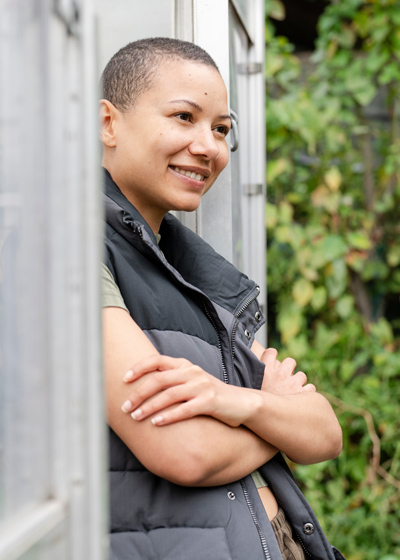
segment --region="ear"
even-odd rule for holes
[[[105,147],[112,148],[116,146],[116,123],[118,116],[118,111],[114,105],[107,100],[103,99],[99,101],[100,111],[100,139]]]

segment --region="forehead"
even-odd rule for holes
[[[150,88],[141,95],[138,101],[141,102],[151,101],[162,102],[168,102],[174,99],[186,99],[188,95],[194,97],[193,101],[199,102],[199,100],[217,105],[226,107],[227,103],[227,94],[225,85],[218,71],[213,67],[200,62],[177,59],[166,59],[157,66]]]

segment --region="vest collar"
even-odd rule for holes
[[[125,237],[133,242],[132,231],[139,231],[140,235],[148,248],[152,250],[168,269],[171,265],[179,273],[186,282],[200,290],[212,300],[235,315],[250,301],[257,297],[259,290],[258,286],[223,257],[216,252],[211,246],[195,233],[185,226],[171,214],[165,215],[160,228],[161,239],[159,248],[155,235],[147,223],[138,211],[123,194],[113,180],[109,172],[105,169],[105,195],[115,203],[106,204],[107,221]]]
[[[156,245],[158,244],[154,233],[146,221],[139,212],[124,195],[113,180],[108,170],[104,168],[104,190],[106,195],[110,198],[124,210],[126,215],[131,216],[134,221],[141,225]]]

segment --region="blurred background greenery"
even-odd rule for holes
[[[268,287],[269,345],[278,347],[281,357],[291,355],[332,403],[343,427],[344,449],[339,459],[312,466],[291,465],[296,477],[320,518],[331,542],[341,550],[348,560],[400,560],[400,237],[400,0],[266,0],[266,41],[267,199]]]

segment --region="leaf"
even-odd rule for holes
[[[373,73],[377,72],[380,69],[386,64],[390,57],[390,53],[387,49],[383,50],[380,48],[374,50],[369,53],[366,62],[366,66],[367,70]]]
[[[269,229],[274,229],[278,222],[278,209],[276,205],[268,202],[266,204],[266,227]]]
[[[332,299],[336,299],[346,290],[347,282],[347,268],[345,262],[341,259],[337,259],[331,263],[329,267],[329,274],[326,279],[326,284],[328,291],[329,295]]]
[[[346,254],[347,250],[347,246],[342,237],[338,235],[333,234],[327,236],[320,242],[319,247],[323,252],[325,256],[326,262],[330,262],[335,260],[341,257]]]
[[[291,235],[290,228],[286,226],[282,226],[280,225],[276,227],[274,234],[274,238],[280,243],[289,243],[291,239]]]
[[[320,185],[312,192],[311,198],[313,205],[317,208],[322,208],[326,209],[329,213],[333,214],[337,212],[338,208],[339,208],[340,198],[338,193],[333,193],[324,185]]]
[[[372,245],[371,241],[368,235],[364,232],[349,232],[346,234],[346,238],[350,246],[356,249],[363,250],[367,250],[371,249]]]
[[[387,262],[389,266],[393,268],[397,267],[400,263],[400,245],[393,245],[388,249],[387,256]]]
[[[308,280],[312,282],[314,282],[318,280],[318,272],[315,270],[311,268],[307,267],[303,267],[299,269],[301,274]]]
[[[279,0],[271,0],[267,3],[267,7],[269,4],[268,13],[269,17],[278,21],[282,21],[284,20],[286,16],[286,12],[285,5]]]
[[[301,327],[302,317],[300,308],[293,304],[292,305],[288,305],[283,309],[279,315],[278,320],[278,327],[281,334],[283,343],[287,344],[288,341],[299,333]]]
[[[334,192],[338,190],[341,184],[342,180],[342,176],[338,168],[337,167],[333,167],[329,169],[329,170],[324,176],[324,180],[329,189]]]
[[[338,314],[342,319],[346,319],[350,316],[353,311],[354,307],[354,300],[352,296],[348,295],[343,295],[337,302],[335,308]]]
[[[381,279],[382,280],[388,277],[389,271],[388,267],[383,261],[376,259],[371,259],[366,261],[364,266],[362,272],[361,276],[364,281],[368,281]]]
[[[388,84],[393,81],[393,82],[400,81],[400,71],[398,62],[394,62],[385,65],[383,69],[378,78],[379,84],[384,85]]]
[[[369,105],[377,94],[377,89],[375,85],[370,83],[364,85],[361,89],[356,90],[353,94],[356,101],[362,106]]]
[[[339,338],[339,334],[332,329],[328,329],[322,322],[318,322],[317,326],[317,330],[315,340],[315,345],[319,350],[322,355],[328,351],[331,347],[337,343]]]
[[[269,160],[267,164],[267,184],[273,183],[280,175],[286,172],[290,172],[292,168],[291,162],[286,158],[282,157],[275,160]]]
[[[318,286],[314,291],[311,301],[311,306],[315,312],[322,308],[325,304],[327,300],[327,292],[324,286]]]
[[[289,339],[287,347],[289,356],[295,356],[297,361],[308,355],[310,347],[307,338],[305,334],[301,334],[297,336]]]
[[[393,342],[393,332],[390,324],[385,318],[381,317],[377,322],[371,325],[371,332],[373,336],[377,337],[382,344],[389,344]]]
[[[314,288],[313,284],[304,278],[300,278],[295,282],[293,286],[292,291],[293,298],[297,305],[301,308],[305,307],[310,301],[312,297],[314,292]]]
[[[288,224],[292,222],[293,214],[293,206],[287,202],[283,201],[279,206],[279,219],[282,224]]]
[[[346,262],[348,266],[356,272],[361,273],[364,268],[365,263],[368,258],[368,251],[363,251],[358,250],[354,251],[350,251],[346,256]]]

